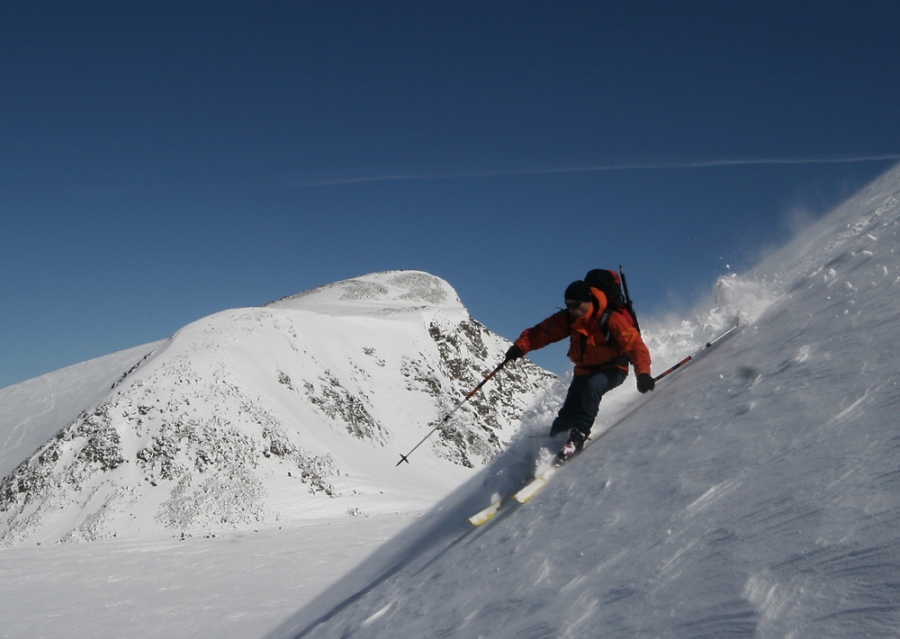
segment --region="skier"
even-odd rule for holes
[[[650,372],[651,359],[649,352],[635,324],[632,316],[625,307],[608,305],[606,293],[580,279],[567,286],[564,296],[566,308],[552,315],[532,328],[526,329],[507,351],[506,361],[515,360],[532,351],[562,340],[566,337],[570,338],[569,357],[575,365],[574,376],[562,406],[550,429],[550,437],[568,431],[569,438],[558,456],[560,462],[564,462],[581,450],[590,432],[604,394],[623,383],[628,373],[629,362],[634,367],[637,378],[637,389],[642,393],[654,390],[655,382]]]

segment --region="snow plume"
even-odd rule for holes
[[[647,322],[645,329],[659,371],[737,321],[741,328],[642,397],[625,388],[604,400],[596,430],[603,438],[565,468],[528,505],[507,507],[482,528],[471,528],[464,518],[483,507],[505,477],[524,472],[522,460],[539,448],[537,435],[553,412],[552,398],[534,407],[518,440],[486,470],[359,569],[274,632],[273,638],[454,636],[459,637],[768,637],[895,636],[900,623],[900,596],[896,584],[900,563],[900,441],[895,430],[900,388],[897,311],[900,300],[900,171],[897,167],[747,274],[720,279],[711,302],[688,319]]]

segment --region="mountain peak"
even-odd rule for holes
[[[445,280],[425,272],[412,270],[398,270],[368,274],[326,285],[272,302],[267,306],[292,310],[307,310],[327,314],[377,314],[432,309],[465,311],[456,291]]]

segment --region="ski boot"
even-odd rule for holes
[[[562,465],[568,461],[582,450],[587,436],[583,433],[573,428],[570,433],[565,445],[556,456],[556,465]]]

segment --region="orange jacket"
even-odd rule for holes
[[[620,307],[609,315],[608,327],[612,343],[608,343],[600,326],[600,321],[607,305],[606,295],[598,289],[590,288],[596,300],[587,314],[573,321],[567,310],[559,311],[535,326],[525,330],[514,343],[526,353],[562,340],[566,337],[570,338],[569,358],[575,365],[575,375],[589,374],[591,368],[606,366],[617,366],[628,372],[627,362],[616,359],[626,354],[637,374],[650,373],[651,358],[649,352],[626,309]]]

